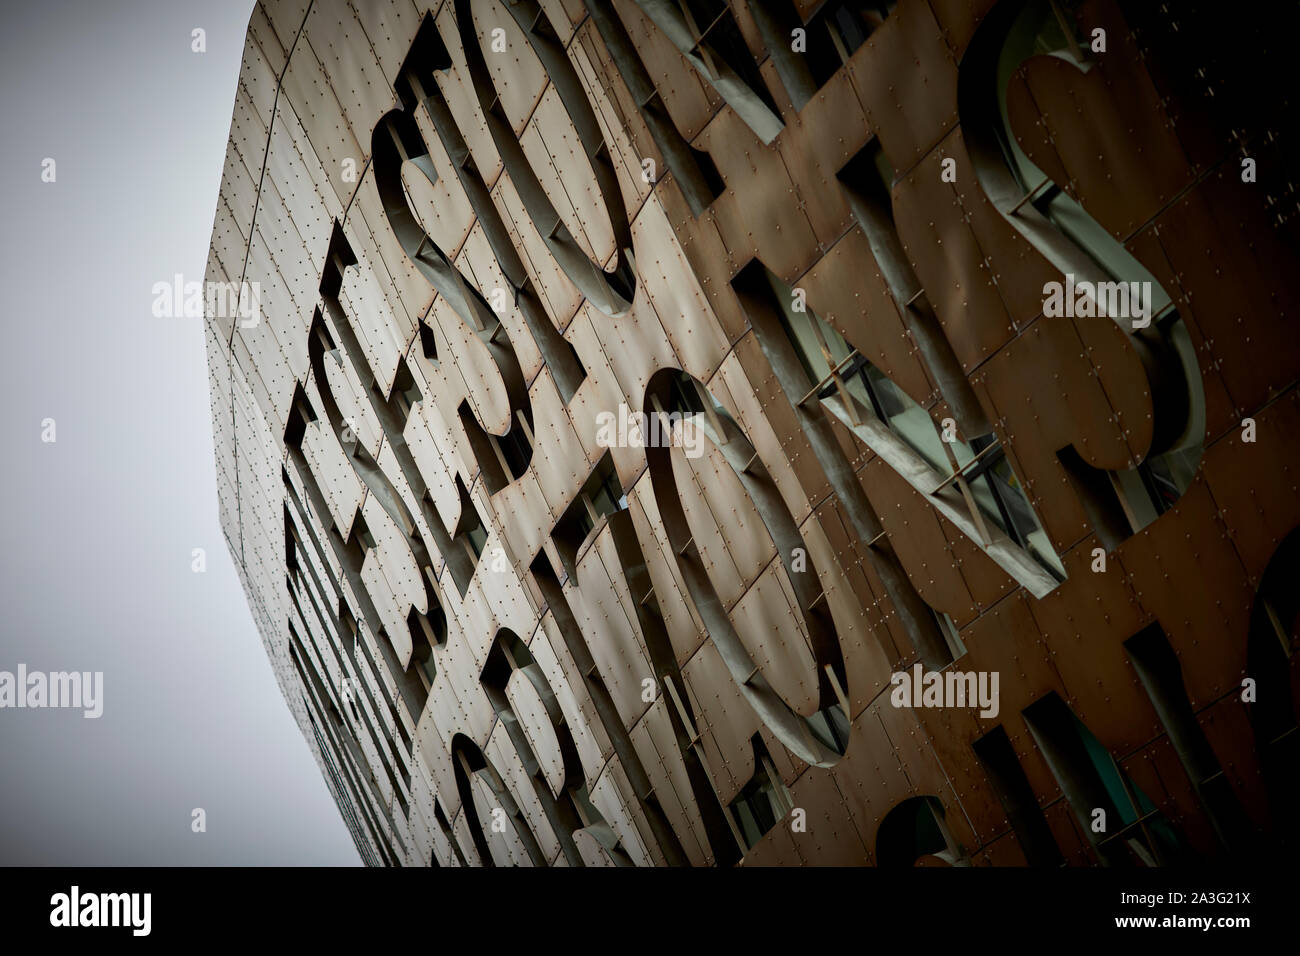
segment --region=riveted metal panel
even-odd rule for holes
[[[910,170],[956,121],[956,64],[943,39],[927,3],[900,3],[882,26],[874,31],[849,65],[849,73],[871,128],[877,133],[894,169],[902,171]]]
[[[515,303],[500,316],[528,390],[534,446],[525,473],[490,495],[459,413],[464,402],[492,433],[514,423],[501,374],[483,342],[418,273],[391,229],[365,158],[378,117],[398,102],[391,86],[429,3],[317,0],[300,37],[306,3],[259,6],[249,27],[205,277],[263,285],[258,324],[212,315],[206,330],[220,520],[278,679],[305,731],[322,700],[300,701],[285,657],[291,622],[309,659],[340,694],[339,603],[360,619],[363,653],[382,652],[362,676],[376,738],[361,730],[358,792],[331,791],[365,820],[357,845],[401,863],[452,862],[447,825],[471,864],[479,861],[450,750],[458,733],[481,748],[492,769],[470,774],[483,835],[497,862],[608,865],[611,857],[581,830],[567,856],[480,680],[492,641],[503,626],[526,640],[557,701],[593,802],[637,865],[670,861],[710,863],[732,834],[705,833],[662,680],[644,701],[651,638],[677,659],[707,771],[725,804],[755,775],[755,734],[808,825],[795,831],[788,815],[742,855],[743,863],[870,863],[884,816],[910,796],[937,798],[953,838],[977,865],[1021,864],[1025,858],[970,743],[1003,726],[1067,861],[1088,864],[1095,856],[1019,711],[1055,691],[1200,852],[1209,852],[1208,823],[1123,645],[1152,622],[1170,637],[1200,726],[1252,819],[1267,819],[1247,714],[1234,691],[1244,673],[1249,611],[1263,570],[1299,517],[1291,436],[1299,425],[1291,251],[1278,221],[1275,147],[1256,144],[1262,183],[1239,183],[1236,146],[1187,121],[1186,85],[1152,73],[1112,0],[1081,8],[1078,28],[1103,25],[1114,48],[1086,78],[1061,60],[1034,59],[1012,92],[1012,124],[1039,163],[1072,190],[1175,298],[1204,382],[1206,450],[1198,478],[1168,513],[1105,550],[1092,532],[1056,453],[1069,444],[1098,468],[1127,469],[1151,443],[1152,387],[1127,336],[1108,320],[1043,318],[1044,284],[1062,278],[1031,229],[1022,234],[987,200],[955,119],[957,66],[988,6],[905,0],[800,111],[794,111],[745,7],[732,11],[787,124],[765,147],[633,2],[616,6],[664,103],[720,193],[696,216],[673,181],[600,35],[579,0],[544,3],[598,121],[629,220],[637,290],[625,315],[599,315],[557,265],[502,168],[481,116],[449,5],[435,15],[454,66],[436,77],[544,310],[576,350],[586,375],[565,403]],[[834,406],[791,406],[730,283],[754,258],[807,293],[808,304],[939,421],[948,414],[835,177],[875,133],[896,171],[892,209],[907,257],[1067,574],[1057,586],[1020,587],[950,506],[941,514],[885,432],[816,417]],[[825,697],[789,575],[753,500],[718,449],[668,459],[686,517],[697,555],[683,564],[669,541],[644,450],[599,439],[605,414],[644,410],[653,374],[676,366],[702,379],[735,420],[804,541],[841,654],[852,729],[847,753],[828,770],[793,756],[747,702],[707,633],[682,574],[703,570],[755,664],[795,710],[809,714]],[[996,709],[894,707],[891,677],[918,659],[866,541],[812,451],[812,427],[826,428],[865,490],[913,587],[960,626],[952,670],[1001,677]],[[510,48],[494,78],[529,161],[580,247],[604,263],[613,255],[609,216],[558,96],[509,17]],[[485,529],[470,578],[432,554],[446,628],[427,705],[414,715],[387,659],[411,657],[407,610],[426,608],[426,589],[403,533],[355,473],[325,417],[320,388],[331,389],[432,551],[463,549],[462,483]],[[477,292],[511,291],[427,115],[415,111],[438,177],[433,183],[405,176],[417,218]],[[654,600],[638,608],[620,553],[600,520],[582,550],[573,582],[550,537],[555,524],[606,452],[618,473]],[[321,383],[308,365],[306,339],[335,222],[358,261],[344,273],[339,305],[361,342],[360,369],[327,358]],[[517,678],[509,692],[552,789],[559,786],[561,750],[537,694]],[[391,396],[406,419],[404,435],[385,434],[368,392],[389,396],[402,355],[416,389]],[[359,508],[373,537],[358,581],[345,572],[330,540],[348,540]],[[303,543],[298,582],[285,585],[284,496]],[[522,817],[496,835],[484,825],[505,801],[485,780],[496,772]],[[505,6],[473,4],[477,35]],[[399,466],[393,442],[405,443],[416,471]],[[291,454],[283,437],[314,417]],[[1188,154],[1207,176],[1188,190]],[[522,836],[525,822],[540,843],[534,856]],[[956,160],[956,182],[940,178],[946,159]],[[651,825],[658,805],[674,837]]]

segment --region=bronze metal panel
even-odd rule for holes
[[[642,680],[654,676],[635,621],[629,617],[629,608],[621,598],[620,591],[625,591],[619,566],[609,536],[603,532],[578,562],[576,588],[566,589],[566,595],[574,615],[586,633],[599,636],[588,643],[603,682],[611,695],[625,726],[633,726],[645,712],[647,704],[642,698]]]
[[[1294,255],[1250,192],[1258,186],[1240,183],[1240,168],[1231,164],[1206,178],[1159,216],[1159,241],[1190,300],[1190,319],[1205,341],[1201,364],[1216,366],[1240,414],[1258,408],[1282,386],[1300,376],[1300,346],[1294,332],[1296,315],[1300,315],[1300,302],[1289,276],[1294,273]]]
[[[892,546],[918,593],[935,609],[951,614],[960,624],[975,616],[976,608],[957,568],[937,512],[900,476],[877,458],[866,467],[863,484]]]
[[[1254,589],[1233,549],[1226,547],[1226,528],[1216,510],[1204,479],[1198,476],[1174,509],[1121,545],[1119,552],[1139,600],[1158,620],[1183,663],[1183,678],[1194,707],[1202,706],[1241,684],[1238,676],[1245,653],[1244,640],[1224,641],[1222,635],[1246,635]],[[1214,582],[1212,587],[1189,587],[1189,582]]]
[[[613,5],[617,14],[626,27],[634,45],[672,120],[687,141],[692,143],[722,104],[722,98],[681,55],[666,36],[657,28],[632,0],[614,0]]]
[[[1130,234],[1187,185],[1192,174],[1176,138],[1164,122],[1152,122],[1152,117],[1162,117],[1158,94],[1138,67],[1138,52],[1126,44],[1127,31],[1113,27],[1107,31],[1110,47],[1087,74],[1062,57],[1042,56],[1029,59],[1020,70],[1027,90],[1013,84],[1007,98],[1012,131],[1039,128],[1054,148],[1049,159],[1039,166],[1050,174],[1058,161],[1070,178],[1062,182],[1097,221],[1119,238]],[[1039,162],[1029,139],[1021,142],[1034,162]]]
[[[485,182],[490,186],[494,184],[503,167],[482,114],[467,68],[464,50],[461,44],[451,3],[442,3],[434,16],[437,29],[450,55],[452,67],[435,75],[436,82]]]
[[[788,831],[800,860],[805,865],[830,866],[862,866],[870,855],[861,833],[853,824],[850,812],[850,804],[842,797],[834,781],[829,785],[811,772],[798,779],[791,788],[791,797],[796,807],[804,811],[806,829],[801,832],[793,832],[789,816],[779,821],[775,829],[784,829]]]
[[[897,183],[894,192],[894,212],[900,239],[944,331],[964,371],[968,373],[1006,343],[1014,330],[998,287],[999,273],[992,267],[984,245],[967,219],[969,199],[953,185],[940,181],[943,158],[957,159],[958,184],[974,176],[959,140],[950,137]],[[1032,314],[1041,312],[1041,302]]]
[[[916,401],[924,405],[929,405],[935,390],[919,358],[916,348],[899,315],[898,308],[879,273],[865,237],[860,229],[853,228],[795,285],[807,291],[807,307],[837,330],[870,361]]]
[[[707,641],[681,670],[697,730],[700,734],[711,782],[724,808],[733,802],[755,772],[751,740],[761,726],[761,720],[743,701],[742,695],[715,646]],[[675,705],[662,689],[660,699],[665,707]]]
[[[841,70],[819,90],[797,114],[790,113],[786,127],[773,144],[780,153],[802,206],[809,220],[822,251],[830,247],[850,225],[852,218],[846,199],[835,178],[836,174],[871,137],[868,124],[846,70]]]
[[[1014,451],[1016,472],[1040,504],[1036,506],[1055,550],[1060,554],[1081,537],[1083,514],[1055,452],[1072,443],[1094,467],[1126,469],[1131,459],[1121,436],[1111,421],[1112,410],[1098,381],[1092,376],[1074,324],[1054,319],[1038,321],[986,363],[979,375],[991,406],[1002,421],[1009,445]],[[1136,380],[1142,372],[1129,368],[1128,381]]]
[[[469,6],[474,22],[473,26],[489,73],[511,127],[517,135],[521,134],[549,84],[545,70],[520,27],[503,3],[492,0],[479,0]],[[493,31],[504,30],[506,52],[496,52],[492,47]],[[448,47],[461,44],[458,36],[443,35]]]
[[[696,146],[709,151],[728,189],[711,207],[721,235],[735,262],[743,264],[753,257],[761,258],[772,271],[787,281],[792,281],[805,272],[817,259],[821,251],[807,215],[796,197],[794,185],[779,153],[762,144],[742,119],[733,110],[721,110],[700,135]],[[763,202],[754,202],[752,196],[763,196]]]
[[[629,731],[637,752],[654,780],[658,781],[655,796],[693,865],[707,865],[713,862],[699,814],[692,797],[689,783],[666,708],[673,705],[661,694],[636,726]]]
[[[928,0],[940,30],[955,59],[958,63],[978,25],[999,0]]]
[[[893,167],[900,172],[910,170],[956,121],[956,65],[927,3],[900,3],[882,26],[875,30],[847,67],[871,128],[876,132]]]
[[[657,603],[664,620],[667,633],[674,649],[676,662],[680,668],[696,651],[707,637],[697,611],[686,595],[686,588],[660,522],[657,505],[647,479],[641,479],[628,493],[629,506],[654,589]]]
[[[1300,473],[1300,451],[1291,437],[1300,434],[1300,397],[1293,393],[1255,414],[1256,442],[1243,442],[1241,429],[1229,433],[1208,449],[1202,461],[1201,472],[1221,517],[1228,527],[1233,547],[1252,583],[1257,583],[1286,534],[1300,524],[1300,494],[1296,494]]]

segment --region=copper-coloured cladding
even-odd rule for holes
[[[1165,253],[1162,241],[1162,228],[1154,221],[1127,242],[1126,247],[1151,273],[1158,284],[1174,296],[1174,303],[1181,321],[1166,334],[1166,340],[1178,350],[1189,373],[1186,379],[1192,389],[1200,388],[1204,410],[1204,421],[1189,423],[1189,428],[1203,429],[1206,437],[1221,435],[1237,425],[1241,417],[1226,387],[1220,364],[1215,361],[1196,319],[1201,303],[1194,309],[1190,307],[1190,296]],[[1285,352],[1287,345],[1274,337],[1275,343]],[[1269,338],[1267,328],[1263,335]]]
[[[650,20],[633,0],[612,0],[615,11],[627,29],[633,44],[672,121],[688,142],[693,142],[722,104],[722,98],[679,53],[672,43]]]
[[[636,866],[653,866],[655,862],[649,853],[633,819],[630,803],[630,788],[615,778],[621,774],[611,772],[605,774],[591,787],[590,798],[606,821],[620,837],[623,847]],[[596,846],[589,851],[584,850],[584,858],[589,852],[595,861],[587,865],[613,865],[607,855]],[[586,829],[577,832],[586,835]]]
[[[813,451],[796,412],[768,364],[756,337],[750,333],[740,340],[720,371],[725,382],[737,381],[726,389],[732,400],[730,405],[747,437],[754,446],[770,477],[780,492],[796,522],[802,522],[807,515],[812,502],[821,501],[832,492],[824,469]]]
[[[582,555],[578,564],[576,585],[565,594],[584,633],[601,636],[589,645],[603,683],[610,694],[625,726],[632,726],[646,710],[647,702],[642,699],[643,680],[655,677],[635,619],[635,610],[626,600],[626,586],[622,579],[622,571],[609,534],[604,528]]]
[[[409,207],[431,241],[449,257],[454,257],[460,250],[470,228],[476,220],[474,210],[460,180],[460,171],[452,161],[427,111],[421,108],[412,114],[425,144],[436,173],[436,181],[432,182],[414,167],[403,164],[402,178]]]
[[[806,271],[820,255],[817,239],[795,193],[794,185],[779,153],[763,145],[734,111],[726,109],[719,112],[701,134],[696,145],[710,152],[720,174],[728,184],[728,190],[714,201],[711,210],[720,233],[734,260],[742,265],[752,258],[761,258],[774,273],[791,282]]]
[[[611,755],[590,785],[590,797],[610,825],[617,831],[623,842],[623,848],[637,866],[661,866],[667,863],[642,810],[642,806],[617,755]]]
[[[560,852],[560,844],[543,809],[538,792],[530,776],[521,763],[504,721],[499,721],[484,751],[499,770],[512,795],[517,794],[516,800],[521,811],[525,814],[526,824],[536,839],[545,858],[555,866]],[[500,806],[500,799],[494,796],[493,808]],[[519,865],[527,865],[529,861],[526,855]],[[519,827],[520,823],[516,821],[512,826]]]
[[[955,61],[959,63],[977,27],[991,9],[995,7],[1001,0],[928,0],[941,34],[948,46]]]
[[[583,302],[584,298],[550,253],[523,205],[508,174],[502,173],[492,191],[492,198],[501,214],[512,244],[520,256],[534,288],[534,294],[538,296],[555,326],[560,329],[566,329]]]
[[[567,229],[586,256],[601,264],[616,251],[610,219],[582,144],[556,89],[552,86],[547,89],[520,138],[520,143],[532,169]]]
[[[792,114],[789,122],[774,143],[788,171],[800,204],[808,218],[822,250],[827,249],[848,227],[853,220],[844,193],[838,186],[835,175],[867,141],[871,133],[847,70],[841,69],[814,95],[797,115]]]
[[[402,320],[405,342],[414,336],[416,321],[427,311],[435,291],[408,257],[389,225],[381,204],[373,171],[368,169],[349,208],[344,232],[353,253],[360,263],[366,259],[392,312]]]
[[[625,208],[632,217],[657,181],[670,175],[666,162],[649,130],[638,106],[622,79],[615,63],[600,37],[598,29],[589,19],[578,32],[570,53],[588,96],[592,102],[617,171]],[[652,176],[642,176],[642,163],[648,159],[654,163]]]
[[[1214,512],[1208,485],[1198,478],[1167,518],[1141,531],[1119,547],[1119,554],[1142,606],[1157,618],[1180,659],[1184,683],[1194,708],[1203,706],[1232,688],[1240,686],[1244,641],[1225,642],[1214,635],[1246,635],[1255,588],[1230,545],[1223,525]],[[1215,588],[1188,586],[1199,581],[1215,581]]]
[[[547,511],[545,499],[532,469],[493,497],[494,509],[483,516],[485,521],[490,520],[497,537],[496,547],[501,548],[501,553],[485,550],[479,561],[478,573],[484,576],[483,582],[503,605],[502,613],[524,597],[522,590],[516,595],[515,588],[522,588],[516,577],[521,568],[525,573],[532,558],[539,552],[553,525]],[[502,561],[508,566],[503,568],[499,566]]]
[[[640,722],[628,731],[637,752],[656,784],[654,795],[681,842],[692,865],[712,865],[713,859],[668,712],[673,703],[662,692]]]
[[[1167,737],[1162,737],[1138,754],[1120,762],[1133,784],[1154,801],[1179,807],[1194,807],[1199,803],[1190,781],[1181,764],[1178,753]],[[1188,814],[1179,818],[1184,839],[1199,853],[1213,853],[1218,841],[1214,828],[1208,819],[1199,814]],[[1203,727],[1215,718],[1197,716]],[[1218,707],[1231,706],[1227,701]],[[1227,756],[1231,750],[1222,752]]]
[[[654,195],[668,220],[681,253],[689,264],[693,275],[709,305],[725,340],[733,341],[743,333],[748,320],[728,284],[745,262],[732,255],[718,230],[712,210],[707,210],[697,219],[691,216],[685,199],[672,181],[668,180],[657,187]]]
[[[935,511],[935,516],[949,545],[950,560],[959,571],[973,603],[973,611],[983,612],[1020,586],[1018,582],[981,549],[976,543],[939,512]]]
[[[912,768],[905,768],[900,758],[899,747],[906,732],[906,726],[897,724],[899,711],[892,707],[886,694],[879,699],[853,723],[847,753],[829,772],[846,806],[846,812],[860,832],[867,851],[863,864],[874,864],[875,834],[880,821],[895,804],[919,792],[939,792],[921,789],[922,783],[909,778]]]
[[[530,468],[535,475],[545,502],[547,528],[565,512],[590,473],[586,450],[548,373],[543,373],[533,384],[529,391],[533,414],[533,431],[536,438]]]
[[[958,841],[971,848],[991,840],[1006,828],[1005,818],[997,796],[987,784],[988,778],[971,745],[972,741],[1005,719],[1001,711],[995,717],[981,718],[977,705],[968,709],[952,708],[925,708],[912,710],[918,725],[918,738],[924,740],[941,766],[961,810],[959,827],[973,838],[969,843],[963,836]],[[967,674],[973,669],[972,665],[963,663],[961,667]],[[951,811],[944,819],[951,820]]]
[[[505,5],[497,0],[477,0],[469,5],[473,21],[472,28],[491,81],[512,130],[519,136],[532,115],[549,83],[545,70],[524,33]],[[492,90],[486,89],[482,91],[490,100]],[[498,48],[504,40],[504,52]]]
[[[828,501],[818,513],[802,526],[801,531],[808,550],[810,564],[816,567],[821,585],[825,588],[848,678],[841,686],[850,701],[850,719],[862,710],[888,683],[891,654],[884,651],[875,629],[879,624],[878,615],[873,618],[864,613],[863,606],[870,606],[870,594],[859,570],[845,559],[843,529],[840,517]]]
[[[968,200],[955,185],[941,181],[943,159],[956,159],[958,184],[975,176],[959,140],[950,137],[895,185],[894,212],[899,237],[932,309],[964,370],[969,372],[1005,344],[1014,332],[999,286],[1003,273],[1014,283],[1008,292],[1018,292],[1016,268],[995,272],[993,263],[1004,262],[1020,253],[1006,226],[1001,232],[1002,246],[992,249],[980,239],[968,218]],[[1030,317],[1041,311],[1041,282],[1036,288]],[[979,192],[976,203],[985,203],[988,214],[998,215]]]
[[[610,332],[603,337],[609,358],[621,384],[629,396],[642,396],[651,374],[659,368],[675,365],[703,380],[709,378],[727,353],[729,342],[713,316],[712,304],[697,281],[689,274],[688,264],[672,236],[671,229],[661,207],[653,201],[646,204],[633,225],[633,238],[639,251],[638,270],[640,277],[638,292],[631,314],[606,325]],[[627,354],[630,349],[646,349],[646,354]]]
[[[609,747],[588,695],[575,693],[575,688],[582,689],[580,675],[572,674],[580,679],[578,684],[572,684],[567,669],[569,660],[561,642],[557,653],[551,634],[553,619],[548,616],[541,625],[527,640],[529,651],[554,695],[587,775],[585,782],[590,788],[599,777],[602,761],[601,752]]]
[[[1080,455],[1097,467],[1128,469],[1131,453],[1118,426],[1111,421],[1113,410],[1099,379],[1095,376],[1074,322],[1066,319],[1040,319],[983,365],[977,377],[985,403],[1004,423],[1005,433],[1015,449],[1018,478],[1031,484],[1040,503],[1037,511],[1058,553],[1082,535],[1082,512],[1055,453],[1073,443]],[[1140,380],[1145,377],[1135,358],[1118,369],[1115,363],[1105,370],[1114,379]]]
[[[1259,819],[1267,810],[1267,795],[1253,783],[1260,778],[1259,756],[1255,748],[1239,746],[1238,741],[1248,738],[1252,733],[1249,712],[1238,695],[1232,694],[1198,714],[1198,721],[1208,741],[1224,767],[1233,791],[1251,816]],[[1194,806],[1190,800],[1182,806]]]
[[[583,676],[578,670],[559,631],[553,615],[548,614],[543,617],[540,631],[532,637],[528,645],[534,659],[538,661],[554,691],[568,722],[590,784],[599,773],[604,757],[612,752],[606,730],[602,724],[591,695],[586,691]]]
[[[939,31],[928,3],[900,3],[884,24],[875,31],[849,64],[849,71],[870,126],[879,138],[891,165],[900,173],[908,171],[929,151],[956,122],[957,66]]]
[[[1200,470],[1230,531],[1231,542],[1251,581],[1257,584],[1287,531],[1300,525],[1300,450],[1291,438],[1300,433],[1300,397],[1294,393],[1254,414],[1255,442],[1243,441],[1243,427],[1228,435],[1206,452]]]
[[[804,813],[803,825],[796,830],[788,821],[782,821],[790,831],[791,840],[802,864],[806,866],[861,866],[872,854],[867,845],[874,841],[875,834],[854,818],[849,804],[838,786],[817,786],[815,776],[805,775],[790,786],[791,801]]]
[[[273,424],[269,427],[283,429],[283,411],[277,411],[277,406],[287,407],[287,402],[280,402],[278,393],[273,397],[259,366],[262,359],[268,363],[268,376],[280,377],[273,367],[275,362],[284,362],[273,343],[273,338],[265,328],[248,330],[238,329],[232,342],[231,353],[245,387],[245,393],[260,418],[269,416]],[[244,338],[244,334],[257,335],[254,340]]]
[[[1294,256],[1260,206],[1252,198],[1256,185],[1241,183],[1239,167],[1230,165],[1203,180],[1158,218],[1160,244],[1190,301],[1190,320],[1205,339],[1205,351],[1197,355],[1203,368],[1216,365],[1237,408],[1254,408],[1275,391],[1278,383],[1293,381],[1300,373],[1300,342],[1294,332],[1300,305],[1294,283],[1282,279],[1294,273]]]
[[[434,17],[437,29],[450,55],[452,67],[435,75],[435,82],[446,100],[449,109],[483,179],[491,187],[502,168],[501,161],[486,125],[466,63],[465,51],[460,43],[452,3],[442,3]]]
[[[535,789],[516,797],[515,774],[503,761],[514,761],[513,749],[503,728],[499,727],[483,749],[484,757],[500,776],[500,783],[495,786],[489,772],[477,772],[470,775],[470,786],[479,823],[479,828],[496,865],[512,867],[536,865],[524,842],[523,833],[531,835],[545,860],[552,838],[545,817],[534,804],[537,800]],[[506,815],[504,827],[492,826],[504,811],[497,787],[504,787],[509,791],[523,818]]]
[[[1114,425],[1119,428],[1133,461],[1142,460],[1151,446],[1153,431],[1153,402],[1149,382],[1129,333],[1110,318],[1076,318],[1071,320],[1088,360],[1112,410]],[[1039,323],[1052,323],[1060,320],[1044,318]],[[1106,428],[1106,424],[1099,420],[1094,427]],[[1090,430],[1086,424],[1081,431]]]
[[[479,291],[491,308],[503,327],[504,335],[498,333],[497,340],[501,347],[513,352],[524,381],[533,382],[546,366],[539,347],[532,335],[520,304],[514,301],[514,291],[505,275],[501,271],[480,223],[476,222],[457,258],[457,264],[471,289]]]
[[[283,66],[282,61],[272,64],[268,59],[266,54],[250,33],[244,47],[244,57],[240,67],[239,88],[241,93],[247,95],[258,115],[263,118],[263,126],[268,125],[274,106],[279,83],[279,72]]]
[[[734,626],[754,664],[760,668],[774,691],[797,714],[811,714],[819,709],[819,684],[823,676],[808,640],[806,623],[790,588],[785,565],[775,558],[763,570],[730,613]]]
[[[707,641],[682,669],[697,730],[701,737],[710,778],[724,806],[730,803],[753,776],[755,768],[750,740],[762,724],[753,710],[749,707],[714,644]],[[674,706],[671,699],[666,698],[668,706]]]
[[[381,395],[386,396],[390,394],[400,358],[415,334],[414,321],[403,308],[393,309],[382,292],[374,269],[364,268],[346,270],[338,299],[362,347],[368,374],[373,377]]]
[[[707,636],[697,611],[690,601],[673,551],[669,545],[660,520],[647,473],[626,494],[652,585],[654,599],[662,618],[679,667],[690,658]]]
[[[875,459],[864,470],[863,484],[899,561],[919,594],[935,609],[949,614],[961,624],[970,621],[976,610],[959,568],[955,564],[938,514],[925,498],[880,459]]]
[[[267,176],[276,183],[282,195],[293,203],[294,224],[305,241],[312,241],[313,260],[323,264],[327,249],[328,231],[333,220],[342,218],[347,198],[340,199],[331,185],[325,169],[287,96],[287,92],[282,91],[275,115],[267,161]],[[313,239],[324,229],[326,238],[325,243],[317,247]],[[297,218],[300,205],[309,217],[302,223]],[[356,168],[359,178],[363,172],[364,162],[357,161]]]
[[[1097,539],[1091,535],[1061,558],[1069,576],[1056,591],[1031,605],[1031,612],[1039,627],[1058,673],[1074,701],[1088,713],[1088,728],[1102,739],[1113,741],[1116,751],[1140,746],[1158,732],[1151,723],[1155,719],[1121,643],[1142,628],[1149,618],[1130,582],[1125,557],[1115,552],[1106,557],[1105,571],[1095,571]]]
[[[862,230],[854,227],[797,283],[807,294],[806,307],[836,329],[850,344],[916,401],[928,405],[935,390],[899,313],[899,308],[880,275]]]
[[[866,548],[852,533],[850,523],[842,505],[832,498],[821,505],[812,520],[804,526],[803,532],[815,558],[832,584],[828,592],[834,620],[843,631],[841,645],[849,681],[845,689],[852,706],[852,717],[857,715],[887,685],[894,662],[899,656],[863,567]],[[834,560],[824,560],[822,555],[832,555]],[[849,610],[841,616],[840,606]]]
[[[679,452],[671,453],[675,481],[691,536],[720,601],[728,608],[738,599],[764,564],[775,554],[775,548],[752,501],[734,472],[721,453],[705,442],[706,453],[698,459],[692,459]],[[747,550],[733,549],[732,544],[743,544]]]
[[[986,349],[999,347],[1008,334],[1007,318],[1019,329],[1032,320],[1042,311],[1044,283],[1062,280],[1061,273],[1027,240],[987,198],[977,179],[960,130],[956,131],[944,140],[943,155],[957,160],[957,182],[949,186],[957,193],[967,228],[980,249],[984,264],[999,292],[1003,307],[1001,312],[990,298],[968,303],[964,316],[959,312],[946,319],[945,331],[955,344],[964,337],[957,324],[980,323],[981,333],[972,337]],[[937,238],[944,241],[967,241],[963,228],[958,224],[950,207],[935,205]],[[939,280],[941,273],[927,271],[926,244],[919,238],[907,248],[924,283]],[[972,367],[979,357],[959,351],[959,356]],[[980,319],[985,309],[991,310],[987,319]],[[953,297],[952,302],[955,307],[959,300]]]
[[[1098,68],[1085,73],[1062,57],[1039,56],[1026,61],[1008,91],[1008,109],[1013,130],[1027,147],[1044,138],[1070,178],[1057,184],[1068,187],[1096,220],[1118,237],[1127,236],[1190,183],[1192,172],[1171,129],[1150,119],[1160,115],[1159,98],[1133,52],[1131,60],[1119,49],[1100,57]]]
[[[301,167],[289,169],[286,153],[292,154],[296,164],[297,155],[288,142],[285,124],[277,122],[272,132],[266,175],[262,179],[261,192],[266,205],[259,204],[257,232],[275,252],[275,260],[292,299],[287,308],[276,310],[282,319],[303,325],[302,316],[309,315],[319,295],[319,273],[324,264],[332,223],[309,177],[295,178],[302,173]]]

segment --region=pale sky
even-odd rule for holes
[[[150,314],[154,282],[203,279],[251,0],[46,0],[7,6],[0,36],[0,170],[5,311],[0,398],[5,445],[0,482],[4,503],[0,557],[0,670],[103,671],[105,713],[95,721],[74,710],[0,710],[0,864],[103,865],[359,864],[359,859],[309,750],[279,693],[218,524],[202,318],[159,319]],[[207,53],[191,52],[191,30],[206,29]],[[191,811],[206,810],[207,833],[191,832]],[[194,548],[206,550],[206,573],[190,570]],[[41,182],[42,160],[55,159],[56,182]],[[54,418],[56,442],[42,443],[42,421]]]

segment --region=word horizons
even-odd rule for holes
[[[56,893],[51,898],[50,925],[56,927],[131,927],[135,936],[149,936],[151,929],[151,893],[95,893],[81,894],[77,885],[73,885],[68,893]]]
[[[895,672],[889,681],[894,688],[889,697],[894,708],[913,707],[980,707],[980,717],[995,718],[999,712],[999,672],[966,672],[952,671],[923,673],[923,666],[917,662],[910,672]]]
[[[85,718],[99,718],[103,710],[103,672],[28,672],[26,665],[19,663],[16,673],[0,670],[0,709],[9,708],[81,708]]]
[[[701,415],[697,413],[659,412],[652,414],[630,410],[626,403],[621,402],[617,413],[607,410],[596,414],[597,429],[596,442],[601,447],[641,448],[681,447],[688,458],[699,458],[703,453],[704,435],[700,427]]]
[[[261,316],[261,295],[260,282],[185,282],[182,274],[176,274],[171,283],[159,281],[150,288],[154,298],[151,308],[152,315],[159,318],[223,318],[238,319],[242,328],[253,328],[259,324]]]
[[[1043,285],[1044,304],[1042,313],[1046,317],[1108,317],[1114,319],[1131,319],[1133,330],[1150,326],[1152,300],[1151,283],[1146,281],[1121,282],[1111,281],[1103,282],[1075,281],[1074,274],[1066,273],[1065,282],[1049,281]]]

